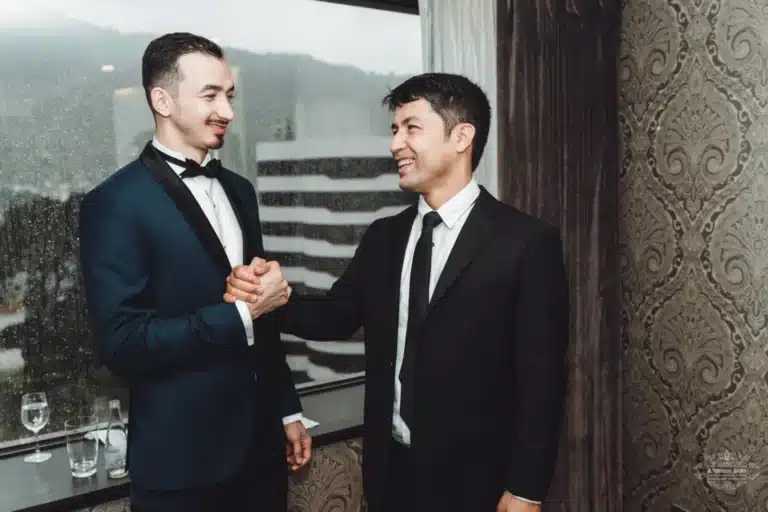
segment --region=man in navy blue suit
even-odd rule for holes
[[[288,465],[295,469],[309,461],[311,441],[302,424],[301,408],[280,342],[279,329],[270,312],[286,303],[291,292],[277,264],[270,264],[255,304],[223,302],[225,279],[235,266],[250,263],[264,254],[255,189],[248,180],[222,167],[208,152],[222,146],[227,127],[234,118],[231,102],[234,91],[233,76],[218,45],[200,36],[174,32],[151,41],[142,58],[142,80],[156,125],[155,136],[138,158],[85,195],[80,212],[81,263],[89,313],[96,338],[99,356],[112,373],[130,385],[128,460],[132,480],[131,495],[133,510],[172,512],[242,510],[285,511]]]

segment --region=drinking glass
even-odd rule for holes
[[[50,408],[45,393],[41,392],[27,393],[22,397],[21,408],[21,420],[24,427],[33,432],[35,440],[35,453],[29,454],[24,458],[25,462],[34,463],[41,463],[50,459],[52,453],[40,451],[38,435],[41,430],[45,427],[49,420],[50,414]]]
[[[86,478],[91,476],[96,473],[97,469],[98,450],[99,440],[96,431],[98,428],[98,418],[93,415],[88,416],[79,416],[66,421],[64,425],[66,438],[66,445],[72,476],[78,478]]]

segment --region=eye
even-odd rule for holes
[[[408,131],[415,130],[421,129],[420,128],[420,127],[416,125],[408,125]]]
[[[216,95],[214,94],[207,94],[203,96],[206,100],[211,101],[215,98]]]

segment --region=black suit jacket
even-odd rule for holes
[[[438,280],[418,342],[417,351],[414,425],[409,425],[420,494],[414,497],[415,510],[493,511],[504,490],[532,500],[544,500],[554,469],[563,408],[566,375],[564,364],[568,331],[568,294],[559,231],[496,200],[483,188]],[[347,269],[324,297],[293,297],[285,309],[285,331],[308,339],[329,340],[351,336],[362,324],[365,333],[366,383],[363,469],[365,492],[372,512],[380,512],[385,494],[392,425],[400,277],[405,248],[416,212],[415,205],[395,216],[379,220],[370,225]]]
[[[239,471],[249,450],[259,441],[265,456],[279,456],[285,443],[281,417],[301,411],[279,338],[279,326],[267,316],[254,321],[254,345],[248,348],[243,323],[235,305],[224,302],[225,280],[232,269],[220,241],[192,194],[150,143],[137,160],[124,167],[86,195],[80,210],[80,257],[89,314],[97,342],[97,353],[112,373],[124,379],[130,387],[128,458],[133,483],[148,489],[181,489],[219,483]],[[244,238],[244,263],[264,254],[254,187],[245,178],[225,169],[219,179],[236,213]],[[261,439],[253,440],[258,431]]]

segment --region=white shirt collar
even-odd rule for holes
[[[172,150],[168,148],[159,142],[155,136],[152,141],[153,146],[158,150],[170,156],[178,159],[184,161],[188,158],[181,153]],[[186,169],[171,162],[168,162],[170,166],[177,174],[180,174]],[[205,165],[212,159],[209,151],[204,158],[201,165]]]
[[[480,192],[480,187],[473,178],[465,187],[451,198],[437,210],[443,222],[448,229],[452,229],[458,220],[474,203],[479,196]],[[426,203],[423,196],[420,196],[418,204],[418,216],[420,220],[433,209]]]

